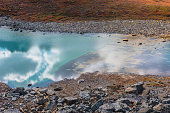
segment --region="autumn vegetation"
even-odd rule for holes
[[[49,22],[50,21],[58,22],[63,21],[75,21],[94,20],[96,21],[101,20],[105,20],[126,19],[140,19],[145,20],[143,19],[165,20],[170,20],[170,1],[168,0],[0,0],[0,16],[9,16],[13,19],[17,20],[30,21],[32,22],[37,21]]]

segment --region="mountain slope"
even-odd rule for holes
[[[54,21],[58,22],[61,21],[94,20],[104,20],[125,19],[156,19],[169,20],[170,18],[170,4],[169,0],[106,0],[54,0],[0,0],[0,15],[2,16],[7,15],[11,17],[12,19],[16,19],[28,21],[41,21],[45,22]]]

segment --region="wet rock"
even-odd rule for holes
[[[101,99],[99,100],[93,105],[92,105],[91,109],[94,111],[96,111],[102,104],[103,106],[103,100]]]
[[[75,104],[78,100],[78,98],[70,97],[65,97],[66,103],[69,105]]]

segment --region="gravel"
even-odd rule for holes
[[[161,20],[124,20],[104,21],[98,21],[100,22],[94,21],[84,21],[59,23],[51,22],[47,23],[37,22],[32,23],[30,22],[26,22],[14,20],[9,19],[11,18],[4,17],[0,17],[0,26],[8,26],[15,31],[19,31],[19,29],[21,33],[23,28],[25,30],[30,30],[33,32],[37,31],[48,32],[58,32],[77,33],[81,33],[79,34],[88,33],[110,33],[129,34],[133,34],[133,36],[136,36],[136,34],[141,35],[148,36],[152,36],[169,35],[170,33],[170,22]]]

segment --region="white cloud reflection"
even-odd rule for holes
[[[39,79],[39,80],[30,80],[30,83],[34,84],[41,80],[40,81],[47,78],[53,80],[57,80],[55,79],[61,80],[61,77],[55,78],[55,75],[49,73],[49,72],[53,67],[53,65],[57,62],[59,62],[60,58],[59,59],[60,51],[57,49],[52,49],[48,51],[42,50],[40,50],[38,46],[35,46],[31,48],[26,52],[15,52],[11,53],[10,51],[6,50],[0,51],[0,53],[4,53],[2,54],[1,54],[0,58],[10,58],[10,55],[21,53],[23,53],[19,55],[25,56],[24,57],[23,61],[27,59],[29,59],[36,63],[37,64],[35,70],[30,71],[23,74],[17,73],[18,72],[12,73],[8,73],[2,77],[6,81],[11,81],[22,82],[27,81],[27,80],[31,78],[29,77],[36,76],[36,73],[41,73],[41,75],[37,77],[35,77]],[[43,73],[39,72],[42,69],[40,68],[45,68],[41,65],[44,63],[48,65]],[[23,65],[26,69],[28,64],[29,66],[29,63],[25,62],[25,65]]]

